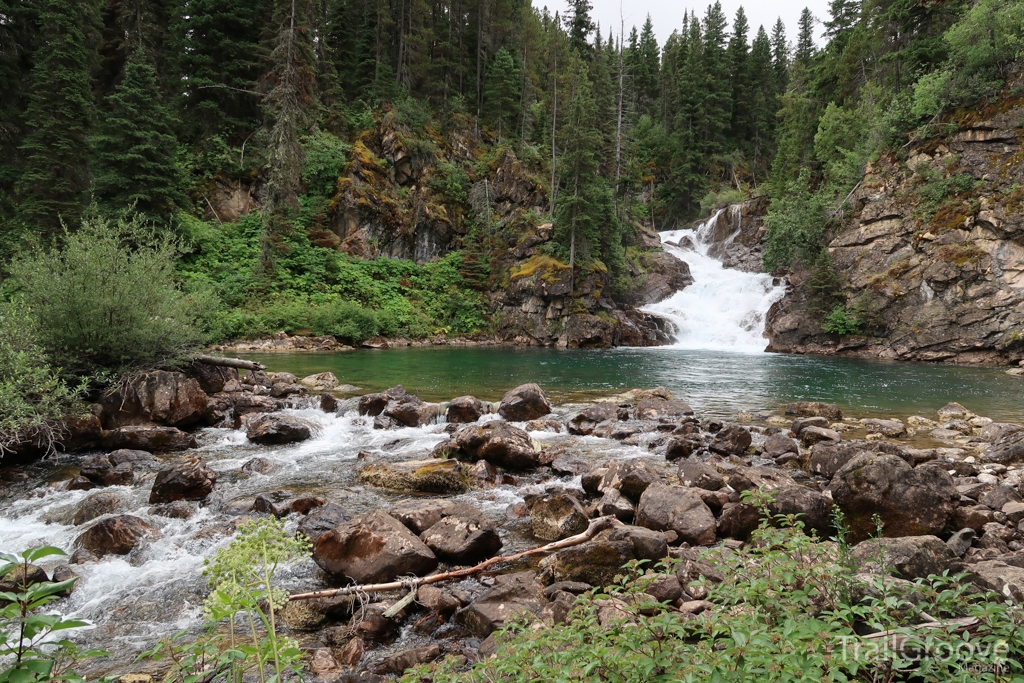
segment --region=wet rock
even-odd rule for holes
[[[542,389],[536,384],[531,383],[519,386],[504,394],[497,412],[506,420],[513,422],[523,422],[536,419],[551,413],[551,405]]]
[[[518,572],[497,577],[496,585],[483,593],[455,615],[455,621],[468,629],[477,636],[482,638],[487,636],[514,617],[526,613],[539,615],[544,606],[544,587],[538,580],[535,572]]]
[[[81,502],[76,508],[72,517],[72,523],[77,526],[107,514],[111,514],[119,509],[122,504],[122,499],[118,494],[111,492],[99,492],[91,495]]]
[[[962,528],[947,540],[946,544],[953,556],[957,558],[962,558],[970,548],[974,539],[976,538],[977,534],[975,530],[971,528]]]
[[[217,477],[216,473],[205,465],[204,461],[199,458],[190,458],[171,465],[162,469],[158,472],[149,497],[149,504],[172,502],[178,500],[203,500],[211,493],[215,485]]]
[[[224,391],[225,384],[232,381],[240,382],[238,369],[212,365],[196,361],[186,370],[186,374],[196,380],[204,393],[211,395]]]
[[[883,534],[888,537],[911,536],[941,533],[951,518],[959,503],[959,494],[950,476],[941,468],[925,465],[913,468],[898,456],[878,453],[860,453],[838,471],[831,483],[832,497],[845,514],[854,540],[863,540],[875,532],[872,516],[878,513],[883,523]]]
[[[250,474],[266,474],[272,471],[275,467],[273,462],[266,458],[260,457],[256,457],[245,462],[241,467],[241,471]]]
[[[970,419],[975,415],[957,402],[950,402],[937,411],[940,421],[945,421],[953,419]]]
[[[471,481],[482,486],[490,486],[497,484],[498,473],[495,467],[485,460],[479,460],[470,467],[467,474]]]
[[[1024,603],[1024,568],[1009,564],[1001,560],[986,560],[969,565],[968,570],[974,583],[983,589],[993,591],[1006,597],[1019,604]]]
[[[687,458],[702,447],[702,443],[698,437],[692,435],[690,436],[680,436],[670,438],[666,444],[665,457],[667,461],[673,461]]]
[[[433,644],[403,651],[385,658],[373,666],[373,672],[380,675],[395,674],[402,674],[408,669],[431,662],[439,658],[442,653],[441,646],[437,644]]]
[[[506,422],[496,420],[480,425],[470,425],[461,429],[454,437],[455,450],[452,454],[460,460],[476,461],[483,459],[497,466],[510,470],[521,470],[532,469],[540,465],[540,453],[535,447],[528,433]]]
[[[244,416],[253,414],[274,412],[280,408],[278,401],[271,397],[266,395],[256,395],[247,393],[239,396],[235,399],[232,408],[232,415],[234,419],[236,428],[241,426],[241,421]]]
[[[182,373],[161,370],[134,376],[101,399],[103,425],[105,429],[115,429],[130,426],[166,425],[172,427],[181,427],[196,424],[203,420],[207,409],[208,397],[197,380]]]
[[[380,415],[391,400],[397,399],[407,395],[403,386],[399,385],[389,389],[384,392],[369,394],[360,397],[358,403],[358,413],[361,415],[367,415],[373,417]]]
[[[255,499],[252,510],[255,512],[266,514],[271,514],[277,517],[286,517],[291,511],[292,494],[286,491],[274,491],[259,494]]]
[[[535,537],[547,541],[554,541],[581,533],[586,530],[589,523],[588,516],[578,501],[573,497],[563,493],[545,495],[536,500],[529,506],[532,531]]]
[[[453,399],[449,404],[446,414],[447,421],[450,423],[466,424],[475,422],[486,413],[483,403],[475,397],[471,396],[462,396]]]
[[[634,418],[640,420],[658,420],[662,418],[678,418],[693,415],[694,411],[686,402],[678,400],[665,400],[652,397],[641,399],[637,404],[634,414]]]
[[[716,520],[711,511],[695,491],[682,487],[656,484],[649,487],[641,497],[637,507],[636,524],[658,531],[674,530],[682,541],[695,545],[706,545],[715,542]]]
[[[0,578],[0,592],[22,592],[27,588],[34,585],[52,580],[43,569],[33,564],[18,564]],[[57,582],[56,576],[53,581]],[[5,606],[9,603],[4,602]]]
[[[503,544],[495,527],[488,521],[480,517],[474,518],[447,516],[421,534],[421,539],[440,560],[462,565],[474,564],[497,554]]]
[[[872,419],[863,420],[863,425],[868,433],[878,433],[891,438],[906,436],[906,426],[900,420],[890,419]]]
[[[86,477],[79,475],[77,475],[67,482],[66,490],[70,491],[75,490],[92,490],[98,487],[97,484]]]
[[[199,447],[194,436],[174,427],[164,426],[125,426],[104,432],[102,440],[103,447],[107,450],[129,449],[147,451],[153,453],[161,453],[186,450]]]
[[[156,535],[156,530],[151,526],[139,518],[131,515],[120,515],[102,520],[90,527],[76,539],[75,545],[99,557],[109,554],[123,555],[127,554],[140,545],[145,539]]]
[[[578,545],[563,549],[541,561],[542,577],[553,582],[567,581],[587,583],[596,586],[606,586],[614,583],[615,577],[622,572],[622,566],[634,558],[632,544],[625,540],[615,540],[595,539]]]
[[[577,476],[589,471],[591,467],[587,462],[579,458],[572,456],[561,456],[554,459],[550,466],[554,473],[564,476]]]
[[[314,391],[321,392],[329,391],[340,387],[340,382],[336,376],[330,372],[323,372],[304,377],[298,381],[298,383]]]
[[[748,430],[738,425],[729,425],[718,432],[709,444],[709,449],[714,452],[724,455],[740,455],[745,454],[752,442],[752,436]]]
[[[798,438],[803,430],[808,427],[816,427],[829,428],[830,424],[827,418],[821,417],[802,417],[794,420],[791,425],[791,430]]]
[[[683,486],[700,488],[712,491],[717,491],[725,486],[725,480],[716,470],[706,463],[698,460],[687,460],[680,463],[678,471],[680,482]]]
[[[642,459],[635,459],[622,462],[618,470],[618,488],[621,494],[635,503],[639,500],[643,493],[648,487],[661,481],[661,477],[648,462]]]
[[[393,491],[454,494],[464,492],[469,489],[470,481],[464,465],[456,460],[431,459],[393,463],[375,463],[364,468],[358,473],[361,482],[375,487]]]
[[[278,445],[301,442],[309,439],[313,433],[312,425],[306,421],[290,415],[272,414],[260,414],[247,421],[246,426],[246,435],[249,441],[262,445]]]
[[[472,517],[476,515],[476,511],[469,506],[442,499],[432,499],[414,498],[399,502],[393,506],[389,512],[393,517],[401,522],[415,534],[419,535],[449,515],[460,515]]]
[[[415,396],[406,395],[389,401],[381,413],[381,417],[391,419],[398,425],[409,427],[417,427],[433,423],[438,415],[438,405],[427,403]]]
[[[310,672],[321,679],[325,679],[329,677],[333,678],[337,676],[341,670],[341,666],[329,648],[318,648],[313,653],[309,666]]]
[[[328,414],[332,414],[336,413],[339,405],[337,398],[332,393],[323,393],[320,397],[319,404],[320,410]]]
[[[109,453],[107,457],[111,465],[116,468],[125,465],[130,465],[136,471],[157,471],[164,465],[149,452],[140,450],[121,449]]]
[[[836,404],[832,404],[820,402],[796,402],[787,405],[784,411],[786,415],[792,415],[802,417],[824,417],[835,422],[843,419],[843,415],[841,410]]]
[[[338,654],[339,661],[346,666],[353,669],[358,666],[364,655],[366,645],[364,639],[357,637],[353,637],[347,641]]]
[[[774,459],[788,453],[800,454],[799,445],[795,440],[780,432],[771,435],[766,439],[763,451],[764,456]]]
[[[889,569],[895,569],[901,578],[911,580],[941,574],[945,571],[956,573],[962,568],[956,556],[942,540],[932,535],[912,537],[869,539],[856,545],[851,554],[851,558],[861,570],[870,569],[874,573],[887,573]]]
[[[323,534],[351,519],[351,514],[339,504],[333,502],[329,502],[309,513],[298,525],[298,531],[314,542]]]
[[[98,561],[99,559],[95,554],[83,548],[77,548],[72,554],[69,560],[69,565],[80,565]]]
[[[808,446],[823,442],[838,443],[841,439],[841,435],[837,432],[830,429],[819,427],[806,427],[801,430],[799,437],[802,443]]]
[[[313,560],[336,581],[349,579],[359,584],[389,581],[406,574],[423,575],[433,570],[437,565],[437,558],[429,548],[399,521],[381,510],[377,510],[343,523],[318,537],[314,545]]]
[[[452,594],[440,588],[430,585],[423,585],[418,588],[417,595],[417,602],[421,605],[432,611],[438,616],[440,620],[445,621],[451,617],[459,608],[462,604]]]
[[[571,434],[584,436],[591,435],[599,424],[606,421],[613,421],[619,419],[619,408],[617,404],[609,402],[600,402],[588,407],[572,418],[568,424],[568,430]]]
[[[542,419],[533,420],[526,422],[525,427],[526,431],[531,432],[537,431],[541,432],[562,433],[564,430],[564,425],[555,419],[541,418]]]
[[[97,454],[86,458],[82,463],[79,474],[88,479],[99,486],[130,485],[134,482],[134,469],[130,462],[123,462],[116,466],[112,464],[108,455]]]
[[[1016,464],[1024,462],[1024,431],[1016,431],[1005,435],[995,441],[980,454],[980,459],[985,462],[1002,464],[1003,465]]]
[[[368,641],[383,642],[390,640],[396,635],[401,624],[401,620],[398,616],[391,618],[384,616],[384,612],[391,606],[391,602],[381,602],[367,605],[364,609],[358,610],[351,620],[351,631],[355,636]]]
[[[151,514],[157,515],[173,519],[188,519],[198,511],[198,506],[193,502],[181,500],[170,503],[152,506],[149,510]]]
[[[656,562],[668,556],[668,543],[665,533],[637,526],[623,525],[601,533],[598,537],[603,537],[610,541],[625,541],[629,543],[632,549],[632,554],[635,559]]]
[[[606,490],[596,505],[597,512],[601,516],[606,516],[611,515],[623,522],[628,523],[633,521],[635,513],[635,505],[627,499],[617,490],[612,489]]]

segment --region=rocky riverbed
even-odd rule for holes
[[[334,682],[353,675],[368,681],[452,653],[473,661],[494,647],[489,634],[516,613],[529,612],[548,625],[564,619],[573,595],[609,582],[629,559],[679,558],[675,581],[652,588],[679,610],[710,610],[694,580],[714,577],[714,568],[696,560],[702,547],[739,547],[761,520],[759,511],[740,497],[751,488],[772,491],[774,514],[799,514],[809,529],[831,534],[833,504],[844,511],[853,541],[884,545],[901,579],[966,570],[979,587],[1024,601],[1024,425],[995,422],[953,402],[933,415],[856,419],[829,403],[793,403],[777,413],[746,412],[730,422],[699,415],[663,388],[635,390],[588,405],[553,405],[535,383],[512,389],[496,404],[465,396],[442,403],[425,402],[398,387],[353,398],[329,372],[306,378],[198,364],[183,372],[152,372],[96,406],[74,437],[85,452],[40,463],[4,466],[0,542],[7,551],[47,542],[69,551],[71,561],[42,567],[52,577],[81,576],[75,591],[58,607],[97,624],[76,637],[87,643],[102,643],[113,657],[92,665],[97,671],[160,670],[155,664],[131,664],[135,654],[158,638],[201,623],[203,559],[228,542],[241,520],[273,514],[313,541],[312,558],[283,568],[279,579],[290,592],[392,580],[474,563],[579,534],[595,516],[611,516],[623,523],[578,546],[453,583],[419,587],[417,601],[390,618],[383,615],[402,593],[293,602],[280,615],[286,629],[308,650],[310,673]],[[882,521],[885,540],[871,542],[876,514]]]

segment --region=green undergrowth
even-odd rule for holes
[[[672,564],[627,566],[617,585],[581,596],[565,624],[546,628],[520,619],[497,634],[497,653],[467,669],[457,658],[406,673],[402,683],[480,683],[502,681],[558,683],[576,681],[649,683],[653,681],[714,682],[785,681],[870,681],[874,683],[901,681],[1021,681],[1022,677],[1024,609],[998,594],[979,594],[963,576],[934,576],[908,583],[881,574],[855,580],[848,547],[841,541],[822,541],[806,534],[792,515],[764,523],[741,550],[711,549],[703,557],[721,582],[703,579],[690,585],[691,593],[705,592],[714,608],[697,617],[655,602],[643,590],[661,575],[676,573]],[[946,627],[919,629],[914,626],[934,618]],[[892,630],[890,639],[864,638],[865,634]]]
[[[452,252],[435,262],[419,265],[409,260],[387,259],[363,260],[312,243],[302,220],[275,245],[275,257],[267,270],[260,269],[260,237],[264,226],[259,214],[251,214],[234,223],[217,224],[182,215],[180,221],[192,250],[179,261],[178,272],[187,291],[208,296],[211,302],[205,322],[212,342],[230,338],[249,338],[280,331],[319,335],[332,335],[352,344],[379,335],[421,337],[440,333],[463,334],[483,331],[487,328],[482,295],[466,284],[462,252]]]

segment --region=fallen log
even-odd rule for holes
[[[416,577],[384,583],[360,585],[295,594],[288,597],[290,601],[305,600],[368,593],[391,591],[403,589],[413,591],[420,586],[450,580],[463,578],[477,574],[499,563],[513,561],[536,555],[546,554],[581,544],[592,539],[596,534],[606,529],[623,525],[613,516],[604,516],[591,521],[587,529],[579,534],[535,548],[507,556],[496,556],[471,567],[465,567],[423,577]]]
[[[210,365],[257,371],[266,370],[266,366],[257,362],[242,359],[212,356],[203,354],[197,357],[195,361]]]

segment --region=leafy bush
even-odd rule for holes
[[[639,562],[627,567],[618,585],[580,597],[566,624],[532,629],[521,619],[497,634],[497,654],[462,672],[456,660],[407,672],[403,683],[431,680],[435,683],[614,681],[618,683],[793,681],[1002,681],[1021,676],[1024,646],[1018,631],[1024,626],[1024,608],[997,594],[978,594],[964,577],[933,576],[896,589],[891,578],[879,574],[865,584],[854,579],[844,542],[823,542],[805,534],[794,516],[766,517],[749,542],[739,550],[710,549],[703,558],[725,578],[718,584],[705,579],[688,587],[691,592],[706,592],[714,612],[696,617],[655,601],[643,590],[661,575],[675,573],[669,564],[656,565],[652,571]],[[913,625],[930,617],[949,624],[945,627],[918,631]],[[892,639],[862,639],[861,633],[891,631]],[[970,629],[957,629],[957,618],[976,619]]]
[[[303,175],[303,180],[306,184],[311,194],[332,195],[334,191],[339,175],[346,164],[351,146],[327,131],[319,131],[305,138],[304,143],[306,154],[306,163]]]
[[[21,298],[6,302],[0,301],[0,456],[7,449],[27,440],[47,448],[59,436],[61,419],[78,407],[79,387],[69,386],[51,366],[36,337],[33,319]]]
[[[839,305],[826,315],[822,322],[822,328],[824,332],[843,336],[861,333],[864,322],[859,310]]]
[[[431,189],[453,202],[463,203],[467,201],[471,180],[468,173],[461,164],[454,163],[441,159],[433,165],[433,173],[428,184]]]
[[[822,250],[828,221],[827,210],[833,193],[824,190],[812,191],[810,175],[804,170],[798,179],[788,184],[782,193],[773,200],[764,221],[767,227],[766,244],[763,260],[765,268],[770,272],[793,265],[797,261],[808,263],[814,262]]]
[[[11,273],[36,319],[39,340],[54,361],[66,369],[81,374],[110,371],[120,373],[149,367],[177,358],[201,341],[193,305],[175,285],[174,264],[180,248],[170,237],[155,235],[137,217],[112,223],[103,218],[87,219],[77,232],[66,232],[61,245],[48,250],[39,250],[19,258],[11,264]]]
[[[25,578],[29,576],[31,564],[47,557],[66,554],[59,549],[47,546],[29,549],[19,554],[0,552],[0,578],[14,584],[14,589],[0,593],[0,661],[5,661],[0,672],[0,683],[46,683],[64,681],[71,683],[84,683],[84,679],[69,668],[78,660],[108,654],[100,650],[80,651],[74,643],[57,635],[72,629],[88,626],[88,622],[75,619],[65,619],[61,614],[50,611],[41,614],[43,608],[60,598],[62,593],[72,588],[77,578],[59,582],[45,581],[26,585]]]
[[[747,194],[741,190],[729,187],[725,187],[717,191],[713,190],[707,193],[700,201],[700,209],[703,214],[707,214],[714,210],[737,203],[744,202],[747,198]]]

